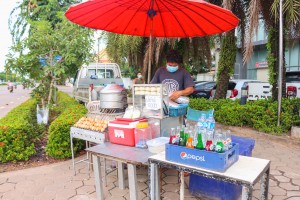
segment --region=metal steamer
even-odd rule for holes
[[[127,106],[127,94],[125,88],[124,88],[117,84],[110,84],[108,85],[100,91],[100,108],[103,109],[119,109],[123,111]]]

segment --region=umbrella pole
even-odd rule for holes
[[[150,33],[150,39],[149,44],[150,42],[149,46],[150,44],[149,51],[149,55],[148,70],[148,75],[147,80],[148,84],[150,83],[151,79],[151,71],[152,57],[152,33]]]

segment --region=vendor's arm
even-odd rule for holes
[[[180,97],[181,96],[187,96],[191,94],[192,92],[193,94],[194,88],[192,87],[188,87],[183,90],[181,90],[173,92],[171,96],[170,95],[170,100],[174,101]]]

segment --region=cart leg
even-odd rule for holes
[[[132,164],[128,164],[128,179],[129,185],[130,199],[133,200],[138,200],[138,195],[137,184],[136,167],[136,166]]]
[[[150,179],[149,177],[150,193],[150,199],[153,200],[160,200],[160,189],[159,191],[160,186],[159,186],[160,184],[158,168],[157,164],[153,163],[151,163],[149,169]]]
[[[264,174],[262,177],[261,182],[261,192],[260,199],[263,200],[267,200],[268,198],[268,193],[269,183],[269,179],[270,167]]]
[[[124,164],[122,162],[118,161],[118,178],[119,188],[121,189],[125,189],[125,185],[124,170]]]
[[[74,174],[75,175],[76,175],[75,164],[74,155],[73,142],[73,138],[71,133],[70,138],[71,149],[72,157],[72,163]]]
[[[107,175],[106,162],[106,158],[103,158],[104,166],[104,186],[107,187]]]
[[[180,200],[184,200],[184,171],[181,171],[180,174]]]
[[[101,164],[100,157],[96,156],[97,155],[92,155],[94,170],[95,182],[96,192],[97,200],[104,200],[104,194],[102,181],[101,170]]]
[[[251,186],[250,185],[248,186],[243,186],[242,189],[242,200],[251,200],[252,198],[252,190],[253,190]]]

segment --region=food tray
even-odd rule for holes
[[[188,104],[179,104],[179,107],[171,107],[170,105],[169,110],[169,116],[173,117],[185,115],[187,112],[187,110]]]

